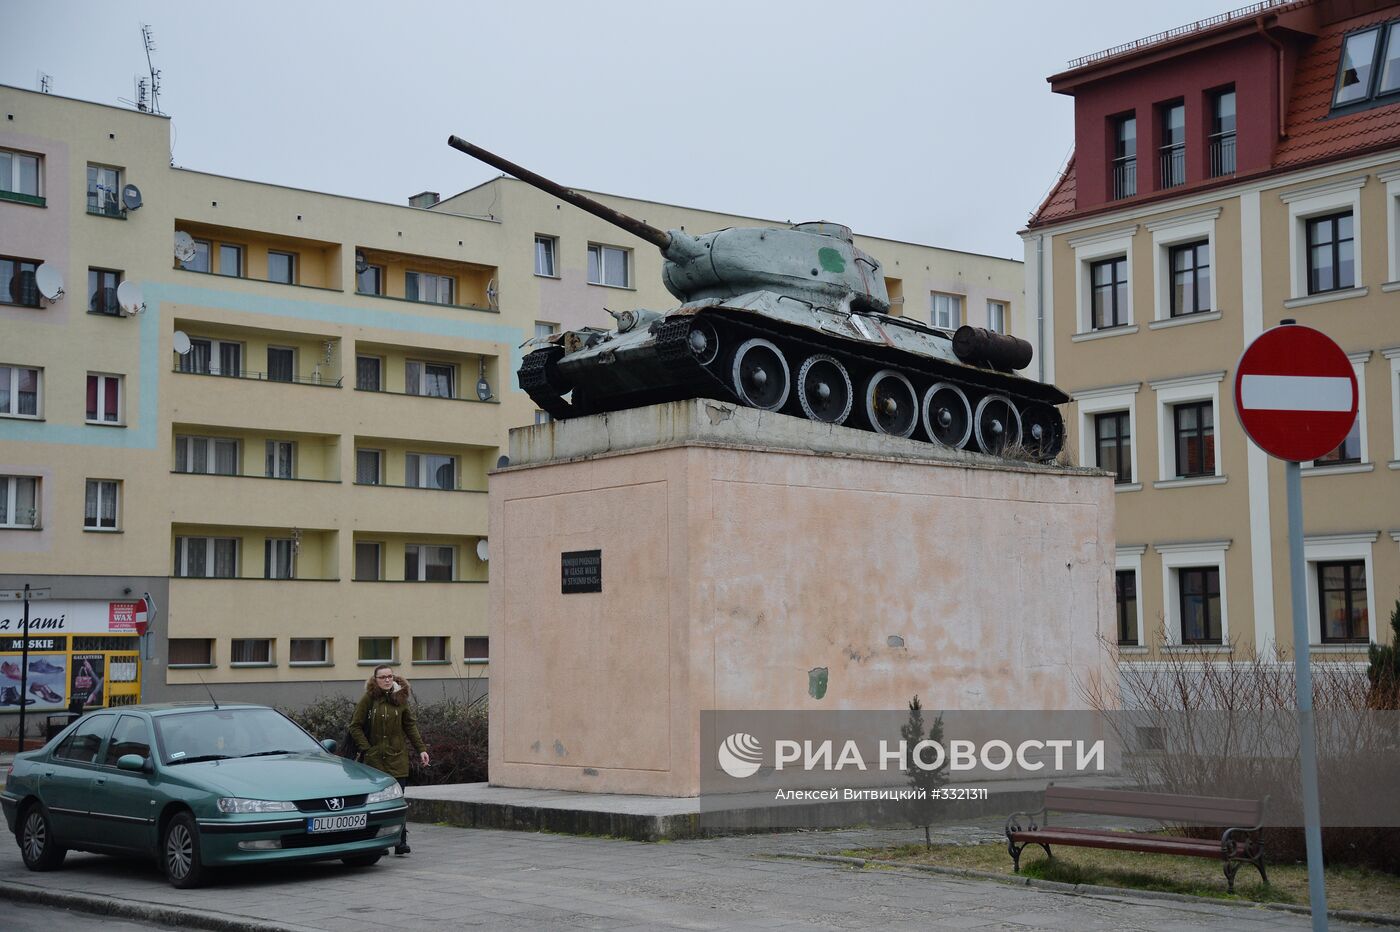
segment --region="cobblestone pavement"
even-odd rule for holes
[[[27,873],[12,842],[0,838],[0,874],[7,882],[274,922],[291,929],[343,929],[350,923],[369,923],[378,932],[429,927],[633,929],[807,929],[1141,930],[1151,932],[1220,929],[1267,931],[1310,929],[1306,916],[1220,905],[1067,895],[995,882],[772,858],[775,853],[831,853],[847,848],[923,839],[921,831],[796,833],[652,844],[594,838],[414,825],[412,857],[386,859],[371,869],[354,870],[335,863],[224,871],[209,888],[182,892],[167,886],[154,864],[71,853],[63,870],[45,874]],[[996,836],[988,825],[940,827],[939,838],[968,842]],[[1333,930],[1371,928],[1334,922]]]

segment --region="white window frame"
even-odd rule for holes
[[[1377,643],[1377,621],[1372,550],[1380,531],[1350,534],[1305,536],[1303,544],[1306,573],[1309,644],[1312,649],[1327,652],[1353,652],[1366,650],[1367,644],[1351,644],[1323,643],[1322,638],[1317,564],[1323,562],[1350,561],[1360,560],[1364,562],[1367,589],[1366,593],[1368,644]]]
[[[109,533],[121,530],[121,481],[113,479],[96,479],[88,478],[85,484],[84,515],[84,531]],[[96,485],[97,500],[96,507],[96,524],[88,525],[86,514],[86,495]],[[101,525],[103,506],[109,494],[112,500],[113,524],[109,528]]]
[[[1400,168],[1378,173],[1376,178],[1386,186],[1385,200],[1388,249],[1387,254],[1387,283],[1382,286],[1384,291],[1393,291],[1400,290]]]
[[[1367,174],[1358,177],[1330,182],[1280,194],[1280,200],[1288,207],[1289,225],[1290,295],[1283,307],[1290,308],[1366,294],[1362,260],[1364,252],[1361,191],[1368,179]],[[1310,295],[1308,291],[1308,255],[1306,225],[1308,220],[1349,209],[1352,213],[1354,285],[1350,288]]]
[[[11,156],[10,162],[11,166],[10,179],[0,179],[0,190],[17,195],[43,198],[45,187],[44,157],[42,154],[13,149],[6,147],[0,147],[0,151]],[[19,159],[33,159],[36,163],[36,193],[32,195],[26,194],[20,190],[19,183],[20,174]]]
[[[405,273],[405,298],[419,303],[427,303],[442,306],[451,306],[455,305],[456,289],[456,280],[454,276],[408,269]],[[407,292],[410,275],[414,278],[415,290],[418,297],[408,298]],[[431,284],[435,297],[431,299],[425,297],[425,284]],[[447,292],[447,300],[439,300],[442,296],[442,289],[445,284]]]
[[[298,379],[298,354],[297,347],[273,344],[269,344],[266,348],[267,356],[267,371],[265,375],[267,381],[274,381],[295,383]],[[271,378],[272,356],[273,352],[285,352],[290,354],[290,366],[291,378],[287,380],[275,380]]]
[[[4,488],[0,493],[6,497],[5,506],[5,522],[0,524],[0,528],[40,529],[41,525],[40,519],[42,484],[40,476],[0,475],[0,480],[5,480]],[[17,522],[18,480],[28,480],[34,483],[34,503],[32,519],[29,523]]]
[[[180,269],[207,274],[212,271],[213,243],[209,240],[196,238],[192,238],[193,243],[196,250],[195,255],[189,260],[181,262]],[[192,265],[199,257],[198,246],[204,246],[204,268],[197,268]]]
[[[463,641],[463,653],[462,664],[485,664],[489,663],[490,643],[489,635],[466,635]],[[466,638],[480,638],[487,641],[488,652],[488,656],[484,657],[467,657],[465,642]]]
[[[8,363],[1,364],[10,370],[9,381],[9,411],[0,411],[0,417],[4,417],[31,420],[43,420],[44,386],[44,368]],[[35,372],[35,414],[18,414],[18,386],[20,369]]]
[[[1381,351],[1389,363],[1389,389],[1391,413],[1393,446],[1392,453],[1393,457],[1389,464],[1389,468],[1393,470],[1400,469],[1400,346]]]
[[[268,281],[272,283],[289,284],[297,284],[298,254],[282,250],[268,250],[267,261]],[[289,280],[285,281],[271,278],[272,257],[279,256],[289,259]]]
[[[1231,544],[1230,540],[1152,545],[1161,558],[1164,614],[1166,625],[1164,646],[1168,648],[1228,652],[1231,648],[1225,554]],[[1181,615],[1179,599],[1178,570],[1185,568],[1217,567],[1220,584],[1221,627],[1221,645],[1184,645],[1181,641]]]
[[[205,660],[197,663],[178,663],[169,661],[169,650],[167,646],[167,667],[171,669],[194,669],[207,668],[215,666],[215,638],[199,638],[174,638],[170,640],[204,641],[207,651]]]
[[[447,398],[455,398],[459,387],[459,375],[457,365],[450,363],[411,359],[406,361],[405,370],[406,390],[411,366],[418,365],[417,392],[406,391],[406,393],[418,397]],[[448,396],[427,394],[428,375],[427,368],[431,366],[448,369],[450,373],[451,383]]]
[[[85,417],[85,422],[89,424],[108,426],[121,426],[125,425],[124,410],[125,404],[124,375],[110,373],[88,372],[87,377],[97,379],[98,416],[94,419]],[[109,380],[114,380],[117,385],[117,389],[115,419],[109,420],[105,419],[104,414],[103,404],[106,397],[105,384]]]
[[[1372,355],[1371,350],[1347,354],[1357,380],[1357,391],[1358,411],[1356,424],[1359,435],[1359,463],[1333,464],[1310,461],[1301,464],[1302,474],[1337,474],[1351,472],[1371,471],[1374,467],[1369,452],[1365,381],[1365,368]]]
[[[362,391],[384,391],[386,367],[386,362],[384,357],[366,353],[356,353],[355,389]],[[359,381],[359,364],[361,360],[371,360],[377,364],[377,380],[378,388],[361,388]]]
[[[1137,319],[1134,307],[1134,288],[1135,276],[1133,250],[1133,241],[1139,225],[1135,224],[1129,227],[1107,230],[1068,240],[1067,245],[1073,250],[1076,275],[1077,329],[1071,338],[1090,339],[1137,332]],[[1122,256],[1126,259],[1126,295],[1125,324],[1097,330],[1092,327],[1092,263]]]
[[[182,369],[178,370],[195,374],[225,375],[222,370],[222,347],[226,345],[239,347],[239,361],[240,371],[232,374],[233,378],[241,376],[247,361],[246,346],[242,341],[224,340],[200,336],[190,336],[191,341],[208,343],[210,347],[209,362],[209,368],[204,371],[194,369],[186,370]]]
[[[357,447],[355,465],[355,483],[369,485],[383,485],[385,481],[385,467],[386,455],[384,450],[369,448],[361,448]],[[376,477],[374,482],[364,482],[360,477],[360,454],[372,454],[376,461]]]
[[[89,161],[87,168],[96,172],[96,176],[93,180],[94,190],[85,191],[85,196],[97,194],[97,206],[95,210],[98,214],[107,215],[106,202],[111,201],[120,215],[125,213],[121,203],[121,196],[123,169],[119,167]],[[109,173],[113,183],[109,186],[103,184],[103,173]],[[89,213],[94,210],[89,207]]]
[[[279,479],[295,479],[297,475],[297,441],[269,439],[265,441],[265,454],[264,459],[265,477]],[[290,474],[285,476],[280,474],[284,447],[287,453],[287,462]]]
[[[405,486],[411,488],[423,488],[437,490],[443,489],[428,479],[436,469],[428,466],[430,458],[451,462],[453,475],[453,484],[450,490],[457,488],[460,475],[459,457],[450,454],[409,451],[405,453]],[[416,479],[416,483],[410,482],[410,478]],[[410,477],[410,470],[416,475]],[[437,468],[444,464],[439,462]],[[415,463],[409,459],[414,457]]]
[[[450,646],[452,639],[448,636],[425,636],[412,636],[410,643],[410,663],[417,665],[446,665],[451,663]],[[443,658],[439,660],[429,659],[421,659],[416,658],[418,642],[431,640],[441,641],[443,649]]]
[[[1154,488],[1220,483],[1225,481],[1222,446],[1222,412],[1219,396],[1219,386],[1226,372],[1220,372],[1177,378],[1150,381],[1149,386],[1155,391],[1158,449],[1158,481],[1154,483]],[[1176,405],[1209,400],[1213,409],[1214,454],[1215,466],[1213,475],[1195,477],[1178,477],[1175,471],[1175,420],[1173,410]]]
[[[175,578],[197,578],[216,579],[239,578],[241,555],[241,539],[198,535],[178,535],[175,541]],[[202,540],[206,542],[205,555],[206,571],[202,577],[191,576],[188,572],[188,548],[186,542],[192,539]],[[222,577],[212,574],[216,564],[216,545],[218,541],[230,541],[233,545],[233,567],[231,576]]]
[[[535,257],[534,274],[539,277],[558,278],[557,260],[558,254],[558,238],[542,234],[535,234]],[[542,271],[542,258],[547,259],[548,271]]]
[[[304,667],[327,666],[333,665],[331,657],[331,639],[324,637],[288,637],[288,667]],[[321,657],[317,660],[293,660],[294,645],[298,642],[304,642],[319,643],[321,650]]]
[[[246,262],[246,250],[242,245],[229,243],[218,243],[219,268],[218,275],[240,278],[244,277]],[[231,273],[224,269],[224,253],[226,249],[235,251],[237,256],[237,272]]]
[[[534,339],[538,340],[552,336],[558,333],[560,324],[537,320],[534,324]]]
[[[1146,545],[1116,547],[1115,555],[1115,573],[1119,571],[1132,571],[1135,576],[1137,645],[1117,645],[1117,629],[1116,578],[1115,576],[1115,603],[1113,640],[1119,653],[1147,653],[1149,646],[1143,619],[1143,582],[1142,557],[1146,550]]]
[[[357,665],[363,666],[387,664],[398,664],[398,637],[394,636],[371,635],[357,637]],[[365,640],[376,641],[384,640],[390,642],[390,656],[379,658],[365,658],[361,657],[363,644]]]
[[[252,637],[250,638],[230,638],[229,649],[229,666],[236,668],[259,667],[269,667],[276,666],[275,651],[275,638],[264,638]],[[266,645],[266,660],[242,661],[233,661],[235,646],[237,642],[247,642],[254,643],[261,642]]]
[[[1004,334],[1008,333],[1007,317],[1009,317],[1010,301],[987,299],[987,328],[995,332]]]
[[[264,540],[264,578],[272,580],[297,579],[297,571],[298,541],[294,538],[275,538],[269,537]],[[286,556],[286,575],[281,574],[280,567],[283,551]]]
[[[1144,224],[1152,234],[1154,265],[1154,319],[1148,328],[1155,329],[1165,326],[1198,322],[1219,318],[1217,245],[1216,226],[1223,209],[1218,207]],[[1186,245],[1205,240],[1210,257],[1210,309],[1205,312],[1188,314],[1173,318],[1171,314],[1171,295],[1173,284],[1171,253],[1174,247]]]
[[[1142,489],[1138,455],[1141,441],[1136,414],[1136,395],[1143,384],[1139,382],[1085,390],[1073,393],[1072,397],[1078,406],[1079,462],[1084,465],[1097,462],[1097,439],[1095,425],[1095,416],[1102,414],[1125,411],[1129,414],[1130,448],[1130,482],[1125,484],[1114,484],[1115,492],[1136,491]]]
[[[241,442],[236,438],[190,435],[176,435],[174,444],[175,462],[175,473],[188,474],[234,476],[241,475],[242,459]],[[213,467],[217,462],[216,444],[230,444],[234,445],[234,463],[235,471],[231,473],[222,473],[214,471]],[[205,456],[204,469],[193,469],[194,444],[198,440],[205,441]],[[178,468],[179,460],[179,447],[182,441],[186,444],[186,469],[182,470]]]
[[[447,548],[451,554],[450,575],[449,579],[453,581],[457,580],[458,555],[456,546],[447,544],[431,544],[409,543],[404,546],[405,563],[409,550],[415,550],[418,555],[418,573],[416,579],[408,579],[406,572],[404,578],[408,581],[426,582],[430,581],[439,582],[448,580],[427,580],[426,575],[426,561],[424,557],[425,548]]]
[[[534,413],[534,424],[539,425],[549,423],[552,419],[550,415],[546,412],[541,410],[536,410]]]
[[[385,544],[380,541],[371,541],[355,540],[352,546],[352,574],[354,574],[354,581],[381,581],[385,579],[384,572]],[[376,571],[373,579],[363,579],[358,576],[359,560],[358,553],[361,546],[366,547],[374,547],[376,552]]]
[[[588,283],[604,287],[631,288],[633,279],[632,272],[632,251],[626,248],[598,243],[589,243],[587,247],[589,271]],[[620,255],[623,266],[623,284],[619,285],[607,282],[609,270],[608,258],[609,254]],[[597,254],[597,270],[599,280],[594,280],[591,274],[594,263],[591,256]]]
[[[930,322],[931,326],[944,329],[955,330],[962,324],[964,299],[965,296],[957,293],[932,291],[930,295]],[[940,299],[944,300],[948,314],[947,323],[941,321],[939,305]]]

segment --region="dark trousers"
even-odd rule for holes
[[[407,820],[406,818],[401,838],[399,845],[408,845],[407,836]],[[406,778],[396,778],[401,788],[407,788]]]

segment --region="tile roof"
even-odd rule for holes
[[[1076,208],[1076,182],[1075,159],[1072,154],[1061,176],[1029,221],[1031,226],[1047,222],[1072,214]]]

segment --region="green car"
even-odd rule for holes
[[[39,750],[17,754],[0,798],[0,806],[30,871],[58,869],[69,849],[127,855],[157,856],[170,883],[181,888],[199,886],[212,866],[337,858],[352,866],[371,866],[401,837],[408,810],[397,780],[368,766],[333,755],[334,741],[321,744],[275,709],[255,705],[169,704],[125,707],[91,713],[77,720]]]

